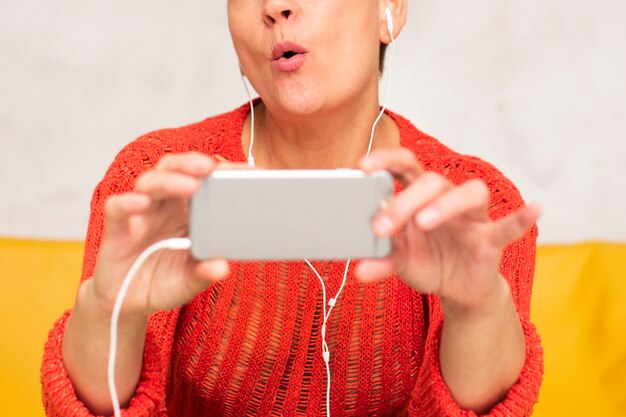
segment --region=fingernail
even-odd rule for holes
[[[377,234],[382,235],[387,235],[392,233],[395,227],[395,226],[391,218],[387,215],[380,215],[376,221],[375,227]]]
[[[428,208],[421,211],[418,215],[416,220],[420,226],[425,227],[430,227],[436,224],[439,218],[439,215],[437,211],[431,208]]]

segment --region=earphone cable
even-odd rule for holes
[[[323,309],[324,318],[321,330],[322,340],[322,355],[325,363],[327,376],[327,393],[326,397],[327,411],[327,416],[330,417],[330,404],[331,376],[329,364],[330,354],[326,340],[326,322],[345,284],[350,262],[350,258],[347,262],[343,280],[340,288],[336,296],[329,301],[329,310],[327,314],[326,309],[326,290],[325,285],[321,276],[309,261],[305,259],[306,262],[313,271],[320,281],[322,287],[324,304]],[[395,40],[391,12],[388,7],[385,11],[387,22],[387,26],[391,39],[391,53],[389,57],[387,91],[380,111],[372,126],[371,133],[366,154],[367,157],[370,153],[372,148],[375,130],[387,107],[391,89],[392,81],[392,67],[395,50]],[[254,168],[254,158],[252,153],[254,138],[254,112],[253,101],[243,74],[241,73],[243,83],[249,100],[251,111],[251,124],[250,143],[248,149],[248,164]]]
[[[240,71],[241,78],[244,85],[247,96],[249,101],[251,118],[250,140],[249,142],[247,162],[250,167],[255,167],[255,163],[252,151],[254,142],[254,135],[255,117],[253,100],[250,93],[249,89],[242,71]]]
[[[111,317],[110,330],[110,337],[107,376],[109,390],[115,417],[120,417],[121,413],[118,395],[115,382],[115,366],[117,350],[118,326],[119,317],[123,303],[129,288],[137,272],[147,258],[157,251],[165,249],[176,250],[188,250],[191,246],[191,240],[188,238],[170,238],[156,242],[144,250],[134,262],[123,280],[115,301]]]
[[[390,94],[392,81],[392,69],[393,59],[395,51],[395,39],[393,35],[392,25],[389,29],[389,32],[392,40],[391,45],[391,53],[389,58],[388,75],[388,81],[387,90],[381,111],[379,112],[378,116],[372,126],[370,138],[366,155],[367,157],[370,153],[372,148],[374,135],[376,127],[383,115],[387,107],[388,102]]]
[[[347,276],[349,269],[351,259],[347,260],[341,284],[337,292],[334,297],[327,301],[326,291],[326,287],[322,277],[308,259],[304,260],[313,272],[314,272],[318,279],[322,288],[323,298],[323,318],[321,330],[322,340],[322,354],[325,365],[327,377],[327,385],[326,406],[327,416],[331,416],[330,409],[331,387],[330,354],[326,339],[326,326],[337,300],[342,292],[347,280]],[[328,311],[326,311],[326,306],[328,305]]]

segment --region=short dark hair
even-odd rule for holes
[[[384,67],[384,62],[386,50],[388,45],[384,43],[380,42],[379,62],[379,71],[381,75],[382,75]]]

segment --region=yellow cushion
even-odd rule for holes
[[[43,352],[43,346],[48,333],[54,322],[66,309],[71,308],[78,285],[80,274],[83,247],[82,243],[52,242],[0,239],[0,315],[2,334],[0,341],[0,402],[2,409],[1,414],[7,416],[44,416],[41,400],[39,378],[39,369]]]
[[[565,416],[626,416],[626,244],[586,243],[569,246],[545,246],[539,247],[531,311],[531,317],[536,324],[542,337],[545,355],[545,375],[539,402],[533,415],[542,417]]]
[[[587,243],[567,246],[544,246],[539,248],[532,306],[532,317],[542,337],[545,353],[546,371],[540,399],[533,415],[543,417],[568,416],[626,416],[626,283],[626,244]],[[0,239],[0,314],[2,333],[0,340],[0,397],[4,416],[44,416],[40,396],[39,373],[43,345],[48,331],[63,311],[71,307],[79,281],[83,244],[76,242],[64,242]]]

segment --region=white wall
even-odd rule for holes
[[[390,107],[457,150],[478,155],[495,164],[516,183],[528,200],[541,202],[545,212],[540,225],[542,242],[559,242],[597,239],[626,241],[626,185],[626,143],[623,139],[626,128],[626,4],[623,0],[465,1],[410,1],[409,21],[398,42]],[[85,232],[91,191],[118,150],[127,142],[150,129],[185,124],[235,107],[245,100],[226,26],[226,2],[189,0],[181,3],[159,0],[130,2],[93,0],[41,2],[0,0],[0,236],[82,238]]]

